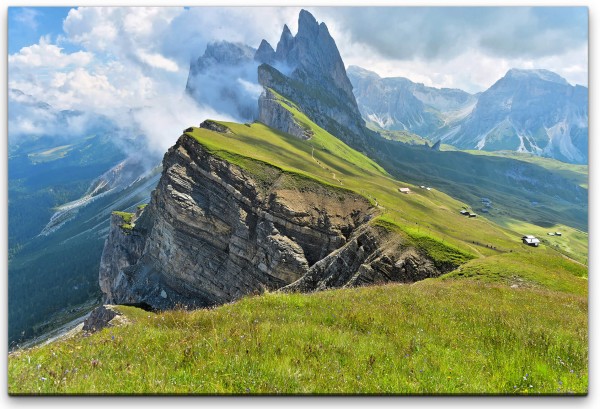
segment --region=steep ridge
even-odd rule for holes
[[[264,40],[261,44],[262,49],[255,57],[261,64],[258,68],[258,81],[263,87],[272,89],[297,105],[311,120],[343,141],[360,150],[369,150],[369,140],[377,136],[366,127],[352,92],[352,85],[346,73],[344,65],[334,40],[331,36],[325,23],[319,23],[307,10],[301,10],[298,21],[298,31],[295,37],[285,25],[274,54],[268,50],[273,48]],[[278,129],[277,124],[264,122]]]
[[[111,232],[105,245],[100,268],[100,283],[107,303],[123,303],[146,304],[154,308],[163,309],[181,305],[191,307],[215,305],[234,300],[244,295],[288,286],[288,290],[309,290],[394,281],[410,282],[438,275],[456,265],[438,266],[422,251],[410,250],[409,242],[381,227],[368,225],[376,212],[369,200],[349,190],[324,184],[306,176],[284,170],[249,158],[219,154],[211,151],[196,138],[186,134],[165,154],[163,175],[148,207],[125,220],[122,214],[113,214],[111,221]],[[201,125],[209,133],[220,134],[211,129],[219,129],[207,121]],[[227,129],[219,135],[225,138],[234,133]]]

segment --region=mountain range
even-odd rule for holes
[[[363,117],[383,129],[410,131],[434,142],[440,140],[461,149],[475,149],[489,151],[513,151],[553,158],[566,162],[584,164],[588,162],[588,88],[579,85],[571,86],[565,79],[550,71],[539,69],[512,69],[488,89],[478,94],[471,94],[456,89],[434,88],[415,83],[405,78],[382,78],[373,72],[354,66],[348,68],[348,75],[353,84],[357,101]]]

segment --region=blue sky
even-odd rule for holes
[[[37,43],[40,37],[46,35],[50,35],[53,40],[63,33],[62,25],[64,20],[67,16],[70,7],[9,7],[8,12],[8,50],[9,54],[14,54],[24,47]],[[70,44],[66,44],[66,48],[70,47]]]

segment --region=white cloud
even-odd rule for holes
[[[129,125],[135,124],[135,131],[143,134],[148,142],[147,147],[150,152],[157,155],[162,155],[169,147],[173,145],[184,129],[190,126],[197,126],[204,120],[209,118],[217,120],[234,121],[232,117],[219,113],[210,107],[198,105],[195,101],[185,94],[168,94],[147,101],[147,106],[132,111]]]
[[[158,53],[150,53],[140,50],[137,54],[141,61],[153,67],[161,69],[172,72],[177,72],[179,69],[178,65],[173,61],[165,57]]]
[[[11,69],[18,68],[38,69],[43,67],[60,69],[70,66],[84,66],[89,64],[92,60],[93,54],[89,52],[79,51],[69,54],[63,53],[62,48],[50,43],[48,37],[41,37],[38,44],[30,45],[32,46],[22,48],[18,53],[13,54],[8,57],[9,66]]]
[[[352,34],[346,23],[342,22],[328,9],[323,9],[331,33],[337,44],[344,62],[346,66],[355,65],[377,72],[381,77],[405,77],[415,82],[419,82],[435,87],[459,88],[472,93],[483,91],[495,83],[511,68],[543,68],[555,72],[564,77],[572,84],[581,84],[587,86],[587,66],[588,56],[587,41],[580,42],[579,46],[567,48],[557,53],[539,56],[535,51],[529,55],[525,53],[509,53],[502,55],[498,51],[501,45],[497,44],[496,53],[479,46],[473,41],[468,41],[468,46],[456,48],[442,58],[428,58],[425,52],[416,52],[408,58],[399,58],[384,54],[380,47],[376,47],[370,41],[355,41],[356,34]],[[390,36],[400,48],[403,42],[411,42],[410,47],[427,47],[407,34],[406,38]],[[523,15],[521,14],[517,22],[514,26],[522,25]],[[380,32],[372,36],[388,34]],[[514,32],[510,37],[514,39]],[[525,46],[519,44],[520,49]]]
[[[171,25],[172,20],[185,10],[180,7],[160,7],[156,8],[144,7],[81,7],[70,10],[63,25],[67,41],[83,46],[88,50],[107,53],[119,59],[128,59],[135,61],[140,50],[150,54],[157,53],[163,37],[167,31],[174,29]]]

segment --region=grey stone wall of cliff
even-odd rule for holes
[[[143,253],[146,237],[139,228],[135,230],[125,229],[121,227],[125,222],[121,216],[113,213],[110,220],[110,227],[109,234],[105,242],[99,268],[99,283],[101,291],[105,294],[105,303],[113,303],[120,296],[113,291],[123,286],[123,281],[127,280],[124,271],[130,266],[138,262]]]
[[[285,108],[277,98],[269,89],[265,89],[259,98],[258,102],[259,106],[259,121],[271,127],[290,134],[300,139],[307,140],[313,135],[312,131],[301,126],[294,118],[293,114]]]
[[[293,283],[287,286],[282,290],[304,292],[322,290],[331,288],[350,287],[395,282],[410,283],[431,277],[437,277],[442,273],[427,256],[413,247],[408,246],[399,236],[379,226],[365,225],[355,231],[344,246],[336,250],[312,266],[309,272]]]
[[[271,185],[263,186],[244,170],[209,153],[191,137],[183,136],[167,153],[163,161],[163,174],[150,203],[139,218],[130,234],[125,234],[114,219],[103,255],[99,281],[109,303],[145,303],[155,308],[170,308],[177,305],[204,306],[225,303],[244,295],[282,287],[295,281],[308,272],[311,266],[345,244],[351,233],[367,219],[372,210],[367,200],[349,192],[332,190],[316,183],[303,193],[291,188],[276,188],[287,175],[274,167],[275,179]],[[138,231],[138,223],[145,227],[145,231]]]
[[[258,69],[258,81],[263,87],[272,89],[293,102],[314,122],[345,142],[360,150],[366,149],[369,145],[366,140],[374,135],[368,130],[362,118],[352,91],[352,85],[346,74],[345,68],[335,42],[324,23],[319,24],[309,12],[302,10],[299,16],[297,33],[294,37],[285,25],[274,53],[271,46],[264,40],[261,44],[261,52],[255,55],[256,60],[263,63]],[[270,115],[263,112],[265,108],[272,108],[271,104],[259,107],[259,118]],[[280,127],[274,128],[285,131]]]

